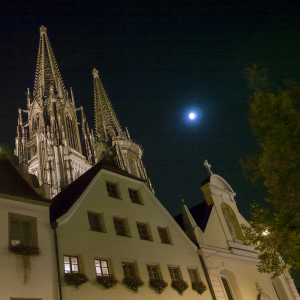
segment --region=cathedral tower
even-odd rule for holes
[[[94,69],[93,71],[94,83],[94,95],[95,117],[95,133],[97,141],[97,154],[98,160],[101,160],[107,151],[114,152],[118,166],[129,173],[135,176],[146,180],[148,186],[152,192],[154,192],[150,180],[147,176],[145,169],[142,162],[142,155],[143,153],[139,145],[138,145],[131,140],[128,130],[126,129],[126,134],[122,129],[116,116],[105,90],[98,74],[98,70]]]
[[[51,199],[65,187],[86,171],[97,162],[95,140],[92,132],[89,128],[84,115],[82,107],[76,108],[72,90],[71,88],[70,98],[68,92],[65,88],[47,35],[46,27],[42,26],[40,29],[40,38],[36,72],[33,95],[31,96],[29,90],[27,92],[27,110],[23,110],[19,109],[19,114],[17,132],[15,153],[19,158],[19,163],[28,163],[29,172],[36,175],[41,185],[45,183],[49,184],[51,188]],[[76,111],[81,111],[82,127],[81,133],[79,130]],[[27,121],[23,123],[22,112],[28,115]]]

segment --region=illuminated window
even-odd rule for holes
[[[147,224],[139,223],[137,223],[137,226],[140,237],[140,239],[145,240],[150,240],[150,237],[148,231]]]
[[[181,279],[179,267],[168,267],[171,279],[174,280],[179,280]]]
[[[228,300],[234,300],[233,294],[232,292],[227,278],[223,277],[221,277],[222,281],[226,294],[228,298]]]
[[[72,256],[64,256],[64,267],[65,273],[79,273],[79,270],[78,257]]]
[[[95,262],[96,272],[98,276],[105,276],[109,277],[110,275],[108,264],[108,261],[106,260],[95,259]]]
[[[191,282],[195,282],[199,281],[198,275],[196,269],[188,269],[188,271]]]
[[[149,273],[149,279],[158,279],[160,278],[158,270],[158,267],[155,265],[147,265],[148,275]]]
[[[115,183],[107,182],[106,183],[107,191],[110,197],[111,197],[119,199],[120,198],[117,191],[117,185]]]
[[[158,230],[160,238],[162,243],[171,244],[171,243],[168,233],[167,228],[162,227],[158,227]]]
[[[135,273],[134,264],[132,263],[122,262],[122,266],[124,274],[124,275],[125,278],[130,277],[134,277],[132,278],[136,277]]]
[[[138,204],[142,204],[141,200],[139,196],[138,190],[136,190],[128,188],[130,198],[132,202]]]
[[[104,231],[101,225],[101,219],[99,214],[88,212],[88,217],[90,228],[90,230],[95,231],[104,232]]]
[[[12,245],[16,245],[21,243],[25,243],[30,245],[37,246],[37,237],[36,222],[36,218],[31,217],[27,216],[10,213],[9,216],[9,222],[10,244]]]

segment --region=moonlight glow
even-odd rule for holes
[[[191,120],[195,119],[196,116],[195,113],[191,112],[189,115],[189,117]]]

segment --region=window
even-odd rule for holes
[[[148,233],[147,224],[139,223],[137,223],[137,226],[140,237],[143,240],[151,240],[149,235]]]
[[[99,214],[88,212],[88,221],[89,219],[90,230],[95,231],[104,232],[104,231],[101,225],[101,219]]]
[[[134,264],[132,263],[122,262],[123,271],[124,273],[124,277],[134,277],[132,278],[136,277],[135,273]]]
[[[106,185],[108,193],[110,197],[118,198],[118,199],[120,198],[117,191],[117,185],[115,183],[107,182],[106,181]]]
[[[108,261],[106,260],[95,259],[95,262],[96,272],[98,276],[105,276],[109,277],[110,275],[108,264]]]
[[[72,256],[64,256],[64,267],[65,273],[79,273],[79,270],[78,257]]]
[[[191,282],[195,282],[199,281],[198,275],[196,269],[188,269],[188,271]]]
[[[162,227],[158,227],[158,230],[160,238],[162,243],[171,244],[167,230],[167,228]]]
[[[178,267],[168,267],[171,279],[174,280],[179,280],[181,279],[180,272]]]
[[[224,277],[221,277],[221,278],[225,291],[228,298],[228,300],[234,300],[233,295],[231,291],[231,289],[229,285],[228,279]]]
[[[9,222],[10,244],[12,245],[16,245],[22,243],[24,243],[29,244],[33,246],[37,246],[37,235],[36,222],[36,218],[31,217],[27,216],[10,213],[9,216]]]
[[[128,188],[130,198],[132,202],[138,204],[142,204],[141,200],[139,196],[138,190],[136,190]]]
[[[114,218],[113,219],[116,232],[117,235],[126,236],[127,236],[126,231],[124,219]]]
[[[160,278],[158,270],[158,267],[155,265],[147,265],[148,275],[149,273],[149,279],[158,279]]]

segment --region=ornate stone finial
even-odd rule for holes
[[[42,25],[40,28],[40,34],[41,36],[44,35],[46,36],[47,34],[47,28]]]
[[[207,162],[209,161],[205,160],[203,165],[206,167],[209,174],[210,175],[214,174],[213,173],[210,168],[211,168],[211,165]]]
[[[125,127],[128,139],[131,140],[130,137],[127,127]]]
[[[27,88],[27,92],[25,93],[27,96],[27,106],[29,109],[30,105],[30,92],[29,88]]]
[[[255,285],[256,283],[256,287],[260,294],[262,290],[262,289],[256,281]]]
[[[99,71],[94,68],[92,72],[92,74],[94,77],[95,78],[99,78],[98,72]]]

